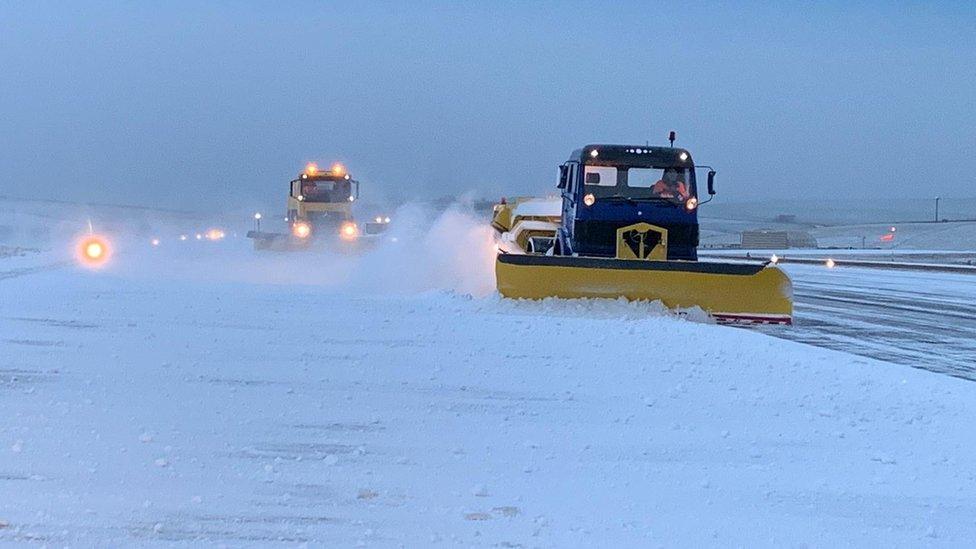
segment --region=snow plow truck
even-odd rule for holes
[[[288,232],[284,233],[260,231],[260,225],[247,233],[247,237],[253,239],[256,250],[297,250],[309,248],[315,242],[353,246],[372,240],[385,231],[389,218],[379,217],[373,222],[358,224],[352,215],[352,205],[359,196],[359,182],[351,177],[342,164],[334,163],[329,170],[323,170],[311,162],[298,177],[290,182],[287,199],[285,221],[288,225]],[[260,213],[254,218],[260,224]]]
[[[699,206],[714,195],[715,170],[707,166],[696,166],[688,150],[673,147],[673,132],[670,147],[589,144],[572,152],[569,159],[559,167],[558,197],[504,199],[494,206],[492,225],[496,232],[498,251],[495,265],[497,289],[504,297],[535,299],[550,297],[571,298],[624,298],[631,300],[661,301],[667,307],[680,310],[700,308],[719,322],[755,324],[792,324],[792,284],[786,273],[771,263],[724,263],[698,260],[699,228],[697,215]],[[696,170],[707,169],[707,200],[700,201]]]

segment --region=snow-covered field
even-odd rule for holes
[[[751,220],[755,222],[770,222],[778,215],[794,215],[797,223],[816,225],[843,225],[899,223],[935,220],[935,198],[899,198],[888,196],[856,200],[837,198],[825,198],[818,200],[792,198],[763,200],[753,202],[743,201],[720,190],[715,201],[703,208],[701,213],[707,217],[731,220]],[[962,220],[976,220],[976,198],[942,197],[940,204],[939,219]]]
[[[65,265],[60,248],[0,260],[0,314],[0,491],[0,541],[89,546],[170,544],[557,547],[580,546],[967,546],[976,538],[975,383],[770,337],[763,334],[674,318],[651,305],[614,302],[512,302],[493,295],[489,253],[478,221],[451,211],[422,234],[359,256],[255,254],[242,239],[147,246],[142,238],[122,239],[112,267],[96,272]]]
[[[775,223],[709,219],[702,220],[701,240],[704,247],[720,247],[741,243],[741,231],[761,229],[777,231],[803,231],[814,237],[821,248],[850,248],[855,252],[902,253],[912,253],[918,251],[946,251],[971,252],[976,249],[976,222],[916,223],[887,223],[843,225],[815,227]],[[897,229],[891,241],[882,240],[893,225]]]

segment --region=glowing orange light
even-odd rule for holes
[[[223,239],[225,235],[224,231],[216,228],[213,228],[208,230],[205,234],[205,238],[211,241],[217,241]]]
[[[886,242],[890,242],[894,240],[894,234],[892,233],[883,234],[880,238],[881,241]]]
[[[358,234],[358,229],[355,223],[351,222],[346,222],[342,224],[340,231],[340,236],[345,240],[351,240],[355,238]]]
[[[689,212],[695,210],[698,204],[698,199],[695,197],[690,197],[685,203],[685,207]]]
[[[85,254],[87,258],[94,260],[100,260],[103,256],[105,252],[104,246],[99,242],[90,242],[85,245]]]
[[[342,175],[345,173],[345,169],[343,165],[337,162],[333,164],[331,168],[331,172],[336,175]]]
[[[295,223],[292,227],[292,232],[295,237],[302,239],[309,237],[311,233],[311,227],[308,223],[301,221]]]
[[[92,235],[85,238],[79,242],[77,256],[80,263],[89,267],[96,268],[105,264],[111,256],[111,250],[106,239],[99,236]]]
[[[311,176],[317,174],[319,170],[317,164],[313,162],[311,162],[306,165],[305,170],[305,175]]]

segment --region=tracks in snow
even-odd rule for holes
[[[71,261],[59,261],[42,265],[18,268],[0,271],[0,280],[15,278],[54,270],[66,267],[72,263]]]
[[[860,269],[847,269],[828,272],[813,268],[794,268],[789,270],[794,282],[795,316],[796,325],[791,329],[764,329],[767,333],[783,338],[937,372],[976,381],[976,283],[962,276],[868,271]]]

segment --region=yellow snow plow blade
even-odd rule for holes
[[[792,324],[792,288],[790,280],[783,271],[772,265],[738,263],[717,263],[686,261],[666,261],[518,254],[503,254],[496,256],[496,278],[498,291],[507,298],[541,299],[548,297],[573,298],[625,298],[629,300],[661,301],[667,307],[677,309],[699,307],[722,322]]]

